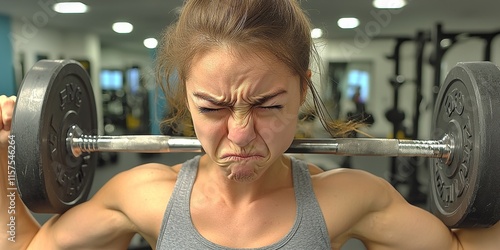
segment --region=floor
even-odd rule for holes
[[[149,162],[161,162],[168,165],[173,165],[184,161],[193,157],[196,153],[177,153],[155,154],[119,153],[118,160],[115,164],[106,164],[97,168],[91,192],[91,196],[106,182],[113,176],[120,172],[138,165]],[[387,179],[390,175],[389,170],[390,158],[378,157],[352,157],[350,161],[353,168],[359,169],[363,169],[376,175]],[[340,167],[344,161],[344,157],[333,155],[294,155],[305,160],[312,162],[325,169],[332,169]],[[366,249],[360,241],[354,239],[347,242],[341,250],[362,250]],[[419,179],[422,184],[422,190],[425,192],[427,181],[427,167],[423,167],[426,171],[419,171]],[[35,218],[42,223],[52,216],[48,215],[35,214]],[[131,244],[131,248],[139,244],[140,239],[136,237]],[[407,192],[404,187],[399,189],[403,195]]]

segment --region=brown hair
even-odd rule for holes
[[[351,131],[353,127],[345,123],[331,122],[317,92],[312,83],[308,74],[311,60],[318,62],[319,57],[310,35],[310,21],[296,0],[220,0],[216,1],[202,0],[187,0],[176,23],[167,28],[162,37],[157,57],[157,80],[164,92],[171,114],[164,122],[171,125],[187,120],[190,115],[187,106],[187,97],[184,83],[188,76],[191,63],[195,56],[201,54],[214,47],[227,46],[248,51],[258,51],[273,55],[280,61],[284,63],[302,79],[303,85],[301,91],[309,89],[312,96],[314,115],[318,116],[326,130],[332,135]]]

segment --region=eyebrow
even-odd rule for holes
[[[218,100],[211,96],[207,94],[199,92],[194,92],[193,95],[194,96],[198,98],[209,102],[214,105],[218,106],[222,106],[229,107],[233,105],[233,103],[228,101],[224,101]],[[286,90],[279,90],[275,92],[267,95],[257,97],[252,103],[249,104],[253,105],[260,105],[277,96],[284,94],[288,93],[287,92]]]

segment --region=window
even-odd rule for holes
[[[369,73],[366,71],[353,69],[348,71],[347,78],[347,83],[346,94],[348,98],[352,100],[354,96],[359,94],[359,97],[358,101],[365,104],[368,99],[369,95]]]
[[[101,71],[100,76],[100,85],[102,90],[121,90],[123,87],[123,72],[120,70],[106,70],[106,69]]]

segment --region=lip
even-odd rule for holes
[[[262,158],[262,156],[258,154],[225,154],[220,158],[227,160],[243,160],[258,159]]]

